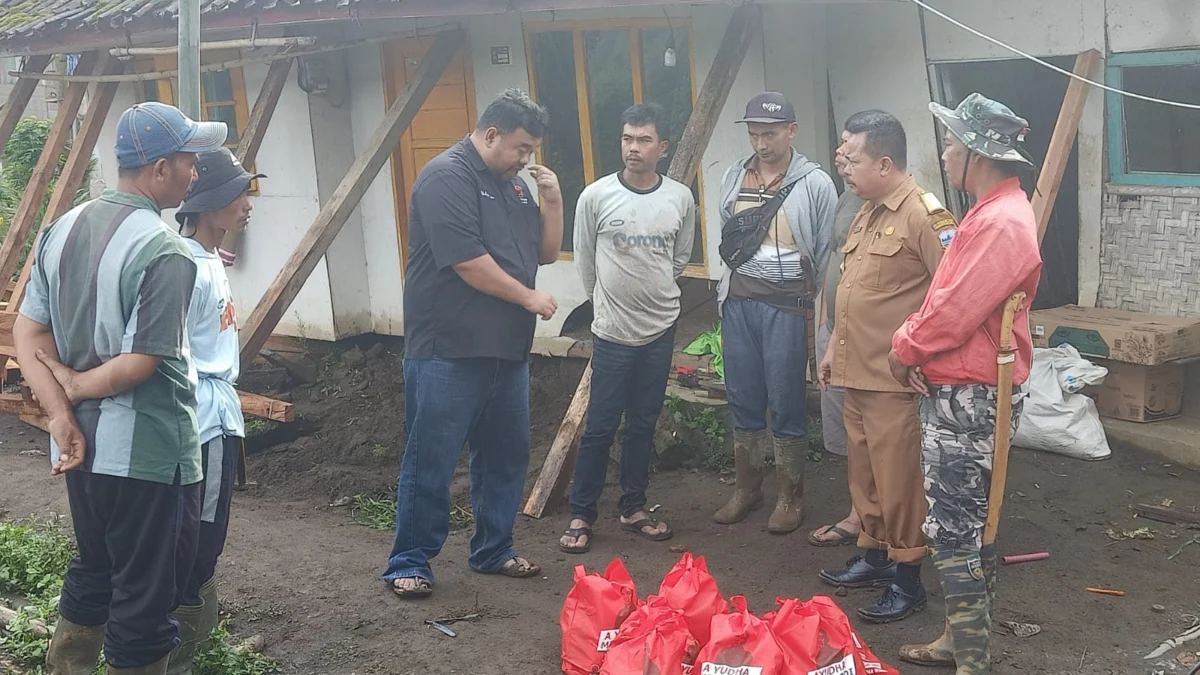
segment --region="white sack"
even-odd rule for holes
[[[1019,425],[1012,442],[1019,447],[1061,454],[1083,460],[1096,460],[1108,458],[1111,453],[1094,401],[1079,392],[1086,386],[1101,383],[1107,374],[1107,369],[1083,359],[1073,346],[1064,345],[1053,349],[1035,348],[1030,376],[1025,385],[1026,397]]]

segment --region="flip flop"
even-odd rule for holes
[[[430,597],[433,592],[432,584],[428,580],[418,577],[402,577],[393,581],[390,585],[394,593],[402,599],[421,599]],[[396,586],[396,582],[402,579],[417,579],[416,587],[403,589]]]
[[[589,526],[577,528],[569,528],[565,530],[563,536],[575,538],[577,542],[581,536],[586,536],[587,540],[584,545],[568,546],[559,541],[559,547],[562,552],[570,554],[582,554],[586,553],[590,550],[593,538],[592,528]]]
[[[515,556],[510,559],[499,569],[491,573],[511,578],[518,579],[532,578],[540,574],[542,570],[539,566],[531,564],[527,559],[519,556]]]
[[[857,542],[858,536],[847,531],[834,524],[826,526],[810,533],[807,540],[810,545],[817,547],[834,547],[853,544]],[[833,532],[839,536],[835,539],[823,540],[816,538],[818,533],[823,534]]]
[[[658,520],[651,518],[644,518],[631,523],[625,523],[622,519],[621,524],[621,530],[633,533],[645,539],[652,541],[664,541],[673,538],[673,531],[669,529],[664,532],[653,534],[646,533],[643,528],[650,527],[656,528],[659,524]]]

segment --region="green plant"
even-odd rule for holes
[[[706,445],[701,463],[702,467],[712,471],[727,472],[733,469],[733,454],[727,450],[725,441],[727,432],[724,421],[718,409],[712,406],[688,405],[680,398],[672,395],[667,398],[664,404],[676,423],[698,432],[703,435]]]
[[[56,521],[20,520],[0,523],[0,591],[24,595],[31,598],[44,596],[57,590],[68,564],[75,553],[74,545]]]
[[[359,494],[354,497],[351,513],[352,521],[356,524],[372,529],[383,530],[394,530],[396,525],[396,500],[390,497],[375,497]],[[449,523],[452,531],[460,530],[470,526],[474,523],[473,513],[468,504],[452,503]]]
[[[279,427],[280,423],[276,421],[253,417],[245,420],[245,429],[246,437],[250,438],[262,435],[271,431]]]
[[[231,636],[227,630],[226,625],[223,621],[210,635],[208,647],[198,655],[193,667],[193,672],[197,675],[268,675],[281,672],[279,663],[268,657],[251,650],[231,645]]]
[[[389,446],[382,444],[377,443],[373,446],[372,450],[372,454],[376,457],[382,458],[386,456],[390,450]]]

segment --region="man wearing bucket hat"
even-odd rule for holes
[[[173,106],[146,102],[124,111],[117,125],[116,151],[119,169],[116,188],[70,211],[44,231],[35,250],[35,263],[13,333],[22,371],[50,421],[53,474],[64,474],[79,551],[66,572],[59,608],[60,617],[45,660],[48,674],[92,673],[103,646],[109,675],[161,675],[180,637],[171,613],[177,605],[177,590],[190,572],[196,549],[201,508],[201,455],[196,422],[196,378],[185,331],[197,266],[185,240],[161,220],[161,209],[178,207],[193,179],[196,154],[219,149],[227,137],[224,123],[194,122]]]
[[[197,178],[175,217],[196,261],[197,272],[188,315],[188,337],[199,380],[197,399],[197,418],[204,476],[199,542],[192,571],[182,590],[180,605],[173,614],[180,626],[180,644],[171,656],[167,675],[188,675],[198,647],[205,642],[218,621],[218,600],[215,570],[226,540],[236,467],[243,453],[244,422],[239,398],[235,388],[240,362],[237,320],[230,284],[217,249],[226,233],[241,233],[246,227],[252,210],[250,189],[254,180],[266,176],[249,174],[227,148],[197,156]]]
[[[1022,146],[1029,125],[1003,104],[972,93],[954,111],[933,103],[930,110],[946,128],[942,158],[950,185],[973,195],[978,202],[965,216],[934,277],[923,306],[894,334],[889,359],[894,377],[924,393],[921,406],[924,484],[929,508],[924,528],[943,587],[947,619],[944,634],[931,644],[902,646],[901,659],[925,665],[956,666],[958,675],[980,675],[990,672],[990,643],[997,567],[995,545],[983,547],[982,536],[987,516],[996,423],[1016,425],[1022,407],[1016,390],[1011,420],[997,420],[997,354],[1003,310],[1009,296],[1021,290],[1031,302],[1037,289],[1042,265],[1035,217],[1019,178],[1035,167]],[[1016,317],[1013,333],[1015,347],[1014,385],[1020,385],[1028,378],[1032,357],[1032,343],[1025,308]]]

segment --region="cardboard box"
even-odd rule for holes
[[[1064,344],[1072,344],[1081,354],[1108,360],[1150,366],[1158,365],[1170,361],[1200,355],[1200,320],[1161,316],[1117,310],[1078,307],[1071,305],[1054,309],[1035,311],[1030,314],[1030,324],[1034,347],[1054,347]]]
[[[1084,391],[1095,400],[1101,416],[1136,422],[1152,422],[1179,416],[1182,406],[1184,383],[1184,366],[1175,364],[1145,366],[1119,362],[1098,360],[1099,364],[1109,369],[1109,373],[1102,384],[1088,388]]]

